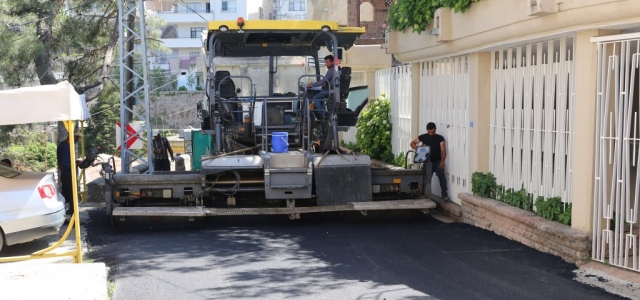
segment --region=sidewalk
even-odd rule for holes
[[[601,288],[610,293],[631,299],[640,299],[640,274],[636,272],[613,266],[608,266],[602,263],[595,261],[591,261],[581,266],[579,270],[573,271],[576,275],[576,280],[583,283]]]
[[[3,298],[10,299],[97,299],[102,300],[108,298],[107,291],[107,269],[103,263],[92,263],[84,256],[85,264],[72,264],[72,257],[57,257],[0,264],[0,290]],[[43,249],[59,240],[67,227],[65,223],[58,234],[27,243],[10,246],[6,246],[0,253],[0,257],[27,255],[39,250]],[[67,252],[75,249],[75,235],[73,230],[67,240],[58,248],[53,253]],[[93,209],[93,206],[81,205],[80,210],[81,223],[88,218],[88,210]],[[87,249],[84,243],[85,228],[81,226],[81,233],[83,237],[83,251],[85,254]]]

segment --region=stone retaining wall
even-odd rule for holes
[[[459,196],[462,202],[463,211],[461,221],[478,227],[486,229],[540,251],[558,256],[571,263],[581,264],[589,260],[591,247],[591,235],[565,225],[545,219],[535,214],[492,199],[484,198],[462,192]]]

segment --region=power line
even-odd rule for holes
[[[179,0],[180,4],[181,4],[196,14],[206,22],[208,22],[208,20],[203,17],[196,11],[188,6],[183,0]]]

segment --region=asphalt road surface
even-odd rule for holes
[[[208,219],[202,228],[182,227],[176,224],[163,228],[151,223],[131,229],[112,230],[108,226],[102,209],[90,213],[88,228],[89,256],[110,266],[110,280],[115,283],[114,299],[388,299],[609,299],[620,299],[599,289],[585,285],[573,280],[576,267],[550,255],[542,253],[484,230],[460,223],[447,224],[417,212],[394,213],[390,215],[370,214],[367,218],[358,215],[342,216],[333,214],[303,215],[301,220],[291,221],[285,217],[228,219]]]

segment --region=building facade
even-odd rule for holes
[[[491,0],[474,3],[465,13],[455,13],[449,9],[439,9],[424,33],[390,32],[384,47],[401,61],[410,63],[409,77],[411,94],[406,104],[414,114],[407,132],[411,137],[423,133],[426,122],[435,122],[447,141],[449,152],[446,171],[452,191],[471,192],[471,174],[476,171],[493,173],[500,185],[517,190],[523,188],[535,197],[551,198],[559,196],[566,207],[572,206],[572,227],[593,234],[592,259],[639,271],[638,211],[640,194],[638,123],[640,80],[640,16],[637,12],[640,7],[640,0],[532,0]]]

